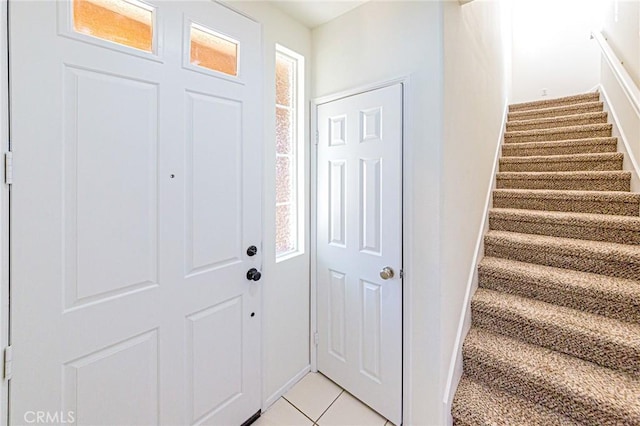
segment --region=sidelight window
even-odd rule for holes
[[[303,59],[299,54],[277,45],[276,54],[276,185],[276,257],[283,258],[302,251],[302,239],[304,227],[304,217],[302,206],[304,197],[303,188],[304,176],[301,164],[301,144],[304,139],[302,135],[304,110],[302,106],[303,92]]]

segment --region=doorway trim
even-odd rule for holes
[[[5,348],[11,343],[9,334],[10,326],[10,307],[9,303],[10,281],[9,261],[10,257],[10,240],[9,227],[10,221],[9,210],[10,194],[9,186],[4,182],[5,172],[5,161],[0,161],[0,176],[2,180],[0,184],[0,353],[4,359]],[[2,1],[0,9],[0,52],[0,154],[4,157],[5,153],[10,151],[9,114],[9,64],[8,33],[9,29],[8,22],[8,1]],[[9,404],[9,380],[4,377],[4,368],[0,374],[0,426],[8,426]]]
[[[317,181],[318,106],[348,97],[388,87],[398,84],[402,84],[402,269],[403,273],[402,304],[402,411],[403,425],[413,424],[412,413],[411,373],[413,369],[411,339],[413,327],[411,321],[412,314],[410,301],[414,284],[412,279],[413,261],[411,249],[413,242],[413,225],[409,215],[413,208],[414,183],[409,177],[413,175],[412,164],[413,144],[408,131],[410,127],[409,113],[412,102],[411,75],[404,75],[396,78],[354,88],[329,95],[312,99],[310,109],[310,142],[311,146],[310,193],[310,360],[312,372],[317,372],[317,351],[316,338],[318,326],[317,317]]]

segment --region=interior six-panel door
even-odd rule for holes
[[[10,391],[11,424],[26,424],[38,411],[46,414],[49,423],[92,425],[212,424],[239,425],[260,409],[260,282],[247,280],[247,271],[261,265],[261,109],[261,26],[216,2],[194,1],[73,0],[75,1],[10,2],[11,128],[15,170],[11,196],[11,332],[14,360]],[[249,245],[258,247],[256,256],[246,253]]]
[[[318,370],[397,425],[401,423],[402,401],[402,278],[402,85],[392,86],[342,99],[318,106],[317,205],[318,226],[317,230]]]

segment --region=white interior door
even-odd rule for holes
[[[250,258],[246,247],[261,245],[261,26],[215,2],[90,0],[89,22],[100,13],[130,13],[131,25],[151,21],[152,45],[150,53],[101,39],[110,32],[87,34],[92,27],[74,30],[74,9],[84,2],[10,1],[11,130],[15,169],[11,197],[11,339],[14,363],[10,389],[10,424],[26,424],[36,411],[80,425],[177,425],[194,424],[239,425],[260,409],[260,285],[246,278],[249,268],[260,268],[261,250]],[[190,58],[196,38],[231,61],[224,72],[211,71]],[[127,25],[117,24],[116,33]]]
[[[317,245],[318,325],[318,369],[355,396],[396,424],[401,424],[402,358],[402,280],[400,275],[402,262],[402,84],[392,86],[342,99],[318,106],[318,213]]]

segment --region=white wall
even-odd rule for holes
[[[602,0],[518,0],[512,2],[513,12],[513,52],[513,92],[512,103],[543,99],[542,90],[546,88],[548,98],[565,96],[589,91],[597,85],[600,79],[600,59],[597,44],[589,38],[591,30],[600,28],[602,16]]]
[[[413,400],[405,399],[405,414],[404,423],[413,425],[438,424],[442,423],[440,345],[439,231],[440,167],[442,133],[442,2],[374,1],[363,5],[312,31],[313,51],[313,96],[318,97],[373,83],[380,82],[411,74],[406,122],[405,147],[410,161],[404,165],[405,179],[405,192],[411,201],[404,214],[410,219],[404,225],[410,229],[409,249],[404,255],[404,266],[407,273],[404,283],[406,292],[410,292],[411,303],[404,309],[410,309],[411,321],[405,325],[411,336],[411,346],[405,349],[405,368],[409,369],[410,382],[404,385],[414,396]]]
[[[611,47],[622,62],[624,67],[635,81],[636,85],[640,85],[640,2],[636,0],[607,0],[604,9],[604,17],[602,25],[602,32]]]
[[[482,240],[478,241],[479,234],[485,224],[485,207],[494,177],[493,167],[501,136],[502,120],[507,102],[511,64],[509,60],[511,30],[506,2],[490,1],[475,1],[462,6],[455,2],[446,2],[444,9],[444,73],[444,139],[442,155],[441,224],[442,229],[441,258],[441,312],[442,366],[447,369],[454,354],[455,368],[450,390],[444,387],[445,412],[448,416],[452,396],[462,371],[461,348],[455,346],[462,311],[467,312],[468,306],[464,305],[470,274],[475,274],[475,254],[477,245],[482,249]],[[463,339],[467,332],[465,328],[459,337]]]
[[[309,215],[305,214],[305,241],[304,254],[277,264],[275,260],[275,44],[280,44],[304,56],[306,63],[306,74],[305,101],[302,106],[306,108],[304,129],[308,129],[308,109],[310,90],[310,67],[308,62],[311,56],[311,31],[265,1],[231,1],[227,3],[263,24],[265,82],[264,95],[265,103],[264,168],[263,181],[255,184],[262,184],[264,190],[263,209],[263,277],[259,284],[263,287],[263,409],[275,401],[302,374],[309,368],[310,359],[309,316]],[[304,156],[307,165],[309,157],[309,145],[308,132],[305,132],[305,141],[300,153]],[[309,188],[309,174],[307,169],[302,187]],[[305,204],[309,206],[307,190]]]

